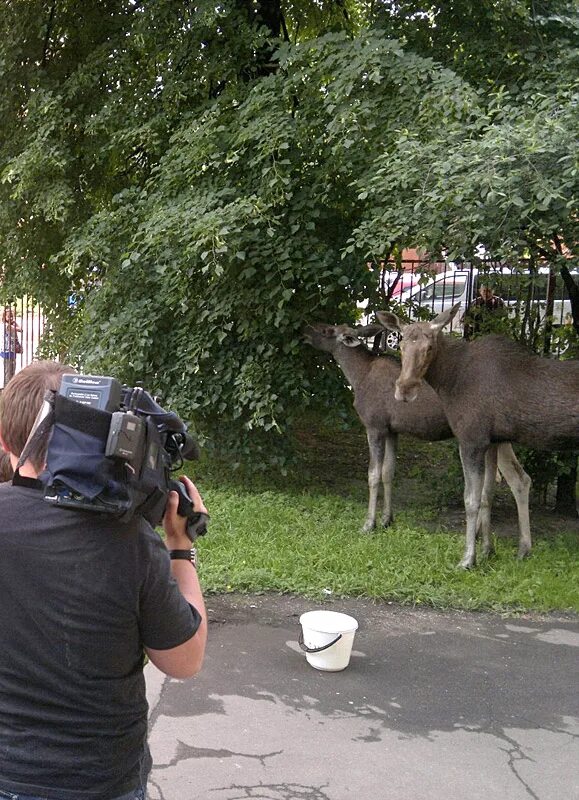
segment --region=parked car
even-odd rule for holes
[[[529,307],[541,325],[545,320],[547,309],[547,294],[549,279],[549,269],[541,268],[534,276],[528,271],[516,271],[507,267],[498,267],[491,270],[482,271],[477,269],[445,271],[420,283],[415,275],[415,284],[402,292],[396,299],[405,315],[413,320],[436,315],[460,302],[461,309],[454,319],[450,329],[462,335],[464,314],[478,295],[480,286],[485,285],[492,287],[494,294],[502,298],[510,316],[523,313]],[[561,277],[557,275],[554,286],[552,320],[555,328],[564,325],[571,315],[571,304]],[[396,334],[388,337],[387,346],[396,348],[397,344]],[[574,278],[579,279],[579,272],[573,272]]]
[[[389,293],[393,283],[392,297],[397,297],[403,292],[415,285],[420,277],[414,274],[415,273],[382,270],[380,273],[379,284],[380,290]]]

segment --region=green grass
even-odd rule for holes
[[[521,562],[516,560],[515,540],[496,540],[496,555],[469,572],[456,569],[464,544],[464,536],[458,532],[439,531],[434,533],[421,526],[412,512],[401,513],[392,528],[367,535],[358,532],[366,510],[364,505],[326,495],[286,493],[278,490],[244,494],[237,489],[210,488],[204,492],[211,511],[211,525],[207,537],[199,543],[202,581],[208,592],[289,592],[316,598],[358,596],[440,608],[481,609],[500,611],[579,612],[579,553],[577,536],[570,532],[536,542],[531,558]]]
[[[469,572],[457,569],[464,545],[460,474],[454,442],[420,444],[408,439],[400,443],[394,498],[395,525],[369,535],[360,533],[367,509],[367,446],[361,428],[345,431],[327,430],[315,423],[298,432],[297,466],[286,476],[276,472],[257,478],[230,471],[225,465],[204,461],[193,471],[212,515],[208,535],[198,542],[203,586],[207,592],[290,593],[321,599],[353,596],[435,607],[503,612],[552,612],[579,613],[579,527],[576,520],[558,518],[535,504],[531,518],[534,541],[531,557],[523,561],[516,560],[517,538],[515,505],[506,488],[499,489],[495,505],[496,554]]]

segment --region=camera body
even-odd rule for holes
[[[191,541],[206,532],[207,515],[195,512],[183,484],[171,478],[171,472],[181,467],[184,460],[199,458],[198,447],[183,421],[175,414],[162,408],[149,393],[140,387],[123,386],[111,376],[63,375],[59,392],[47,392],[44,406],[35,425],[50,429],[45,471],[39,477],[44,484],[44,500],[54,505],[112,515],[125,521],[139,514],[155,526],[160,522],[164,513],[169,492],[174,489],[179,495],[178,513],[187,518],[187,531]]]

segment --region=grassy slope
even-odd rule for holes
[[[396,522],[390,529],[366,536],[359,532],[365,516],[367,452],[363,430],[341,432],[310,426],[299,432],[299,462],[290,475],[248,480],[227,474],[226,468],[204,462],[195,473],[212,515],[209,535],[199,543],[203,583],[207,591],[292,592],[313,597],[336,596],[359,596],[446,608],[579,612],[579,526],[575,520],[556,517],[542,509],[533,508],[534,549],[531,558],[522,563],[516,560],[516,514],[513,500],[506,489],[499,488],[496,504],[496,555],[470,572],[455,569],[464,545],[460,471],[454,443],[419,444],[407,438],[401,442],[395,496]]]

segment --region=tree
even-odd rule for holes
[[[68,348],[85,366],[148,385],[223,448],[242,451],[264,434],[285,432],[313,395],[334,404],[345,390],[332,370],[323,369],[302,349],[300,331],[305,320],[355,320],[357,303],[377,290],[363,265],[366,258],[425,243],[434,252],[443,246],[467,254],[480,241],[497,253],[553,252],[553,264],[565,267],[576,238],[576,220],[568,203],[577,183],[569,150],[576,105],[571,84],[574,28],[571,16],[541,23],[523,1],[464,4],[465,17],[453,16],[445,2],[422,14],[422,5],[407,2],[247,2],[176,4],[172,0],[10,0],[0,22],[0,51],[8,92],[0,100],[0,259],[4,294],[33,293],[51,315],[54,348]],[[474,19],[496,42],[487,54],[479,38],[468,33]],[[263,446],[263,463],[278,455],[267,435]],[[548,27],[550,54],[542,53]]]

